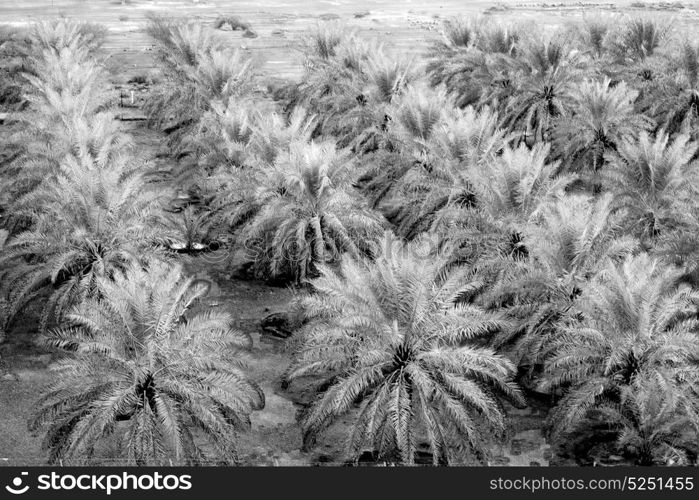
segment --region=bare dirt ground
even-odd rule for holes
[[[154,70],[151,46],[142,29],[148,10],[210,23],[220,14],[236,15],[250,24],[257,37],[245,38],[240,31],[221,32],[230,42],[258,59],[263,75],[297,78],[303,73],[297,41],[308,28],[324,21],[335,20],[356,28],[361,36],[381,39],[390,50],[418,57],[430,41],[439,35],[439,22],[457,14],[483,14],[511,21],[532,23],[532,29],[545,30],[580,17],[585,13],[603,11],[615,15],[630,12],[643,12],[672,18],[678,25],[696,27],[699,23],[699,2],[605,2],[565,1],[554,3],[505,1],[501,2],[450,0],[431,2],[412,0],[321,0],[197,1],[115,0],[16,0],[0,0],[0,23],[23,26],[35,20],[53,18],[60,15],[104,24],[110,30],[105,47],[115,88],[123,88],[133,76],[149,76]],[[253,416],[252,431],[241,437],[240,447],[242,463],[250,465],[314,465],[345,462],[343,447],[350,416],[331,427],[312,453],[302,453],[300,428],[296,422],[297,412],[309,401],[310,391],[302,385],[286,390],[280,388],[279,377],[288,365],[291,354],[286,343],[261,334],[259,321],[271,312],[284,311],[293,297],[293,290],[233,278],[223,269],[201,261],[188,263],[190,271],[212,279],[216,284],[208,300],[218,307],[224,307],[239,319],[238,327],[252,333],[254,344],[249,363],[249,373],[262,387],[266,396],[266,408]],[[37,347],[31,319],[38,311],[27,311],[8,335],[8,341],[0,347],[0,465],[28,465],[45,463],[39,437],[28,435],[26,421],[43,386],[51,381],[50,365],[55,356]],[[564,461],[553,454],[541,432],[546,406],[532,402],[529,408],[509,412],[514,427],[508,440],[494,449],[492,465],[547,465]],[[122,122],[130,130],[142,155],[153,159],[162,146],[162,135],[144,128],[140,122]],[[131,85],[139,103],[148,89]]]

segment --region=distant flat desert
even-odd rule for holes
[[[253,38],[244,37],[242,31],[222,32],[231,42],[257,59],[263,72],[271,76],[297,78],[303,71],[298,47],[301,35],[311,27],[327,21],[343,23],[355,29],[363,37],[379,39],[389,50],[417,57],[432,39],[439,36],[439,27],[444,20],[457,15],[483,15],[519,23],[526,23],[536,30],[546,30],[591,13],[606,13],[610,15],[639,14],[668,17],[676,24],[690,28],[687,32],[699,31],[699,2],[611,2],[571,1],[547,2],[442,0],[438,1],[396,0],[268,0],[257,1],[131,0],[123,2],[119,0],[0,0],[0,24],[22,26],[38,19],[48,19],[60,16],[101,23],[111,30],[105,45],[116,77],[129,78],[138,74],[148,74],[153,68],[150,44],[142,29],[148,11],[210,23],[220,15],[234,15],[249,23],[257,36]]]

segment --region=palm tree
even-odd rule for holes
[[[549,144],[538,143],[530,150],[523,144],[516,148],[505,146],[498,155],[482,157],[484,161],[468,162],[462,167],[461,174],[475,201],[475,207],[452,202],[448,203],[436,213],[430,231],[435,234],[454,252],[453,257],[457,260],[465,259],[472,264],[479,259],[481,266],[495,258],[496,263],[505,256],[526,255],[527,249],[523,240],[524,234],[523,228],[532,222],[532,218],[540,207],[562,196],[575,177],[568,175],[556,175],[558,162],[548,163]]]
[[[203,115],[196,134],[189,139],[188,145],[199,154],[199,162],[207,172],[216,175],[217,170],[253,166],[261,163],[273,164],[280,152],[287,150],[291,142],[309,142],[315,123],[315,116],[309,116],[304,108],[295,108],[287,118],[275,112],[263,113],[252,101],[229,101],[228,106],[224,107],[219,103],[212,103],[212,109]]]
[[[519,26],[494,23],[482,18],[464,20],[460,19],[445,22],[444,41],[436,43],[430,52],[426,70],[431,84],[435,86],[443,84],[459,107],[488,105],[502,111],[498,105],[504,105],[512,93],[516,78],[511,72],[519,51],[523,31]]]
[[[27,99],[39,108],[39,112],[49,115],[56,114],[60,117],[70,118],[75,115],[90,115],[106,107],[113,98],[113,94],[107,91],[106,72],[98,61],[92,57],[87,49],[78,45],[71,45],[56,52],[48,49],[29,59],[30,69],[25,76],[30,85]]]
[[[485,168],[500,155],[512,138],[502,127],[502,121],[496,112],[487,106],[480,109],[469,107],[462,109],[446,110],[439,121],[431,130],[427,147],[430,163],[437,163],[437,159],[453,167],[459,164],[465,165],[473,169],[481,169]]]
[[[622,141],[631,139],[641,132],[651,130],[652,122],[646,117],[637,113],[634,109],[634,102],[638,94],[635,90],[629,89],[623,81],[612,87],[610,79],[606,78],[601,82],[585,81],[575,90],[569,112],[560,117],[556,125],[557,134],[554,140],[558,156],[564,160],[566,168],[575,170],[596,172],[601,169],[604,163],[605,153],[615,151]]]
[[[11,210],[16,200],[34,189],[45,180],[52,178],[65,155],[69,153],[76,143],[97,149],[101,147],[111,148],[115,153],[128,142],[109,112],[109,108],[112,104],[112,93],[108,91],[104,69],[94,57],[89,45],[80,33],[80,25],[43,23],[36,26],[34,34],[34,47],[27,53],[24,73],[27,109],[17,116],[18,132],[14,142],[21,145],[18,157],[2,168],[2,188],[9,200],[5,202]]]
[[[479,32],[475,44],[480,50],[486,53],[491,54],[518,55],[519,50],[524,28],[515,24],[484,22]]]
[[[60,321],[65,311],[78,301],[93,294],[98,279],[111,277],[128,263],[141,260],[145,249],[150,256],[158,251],[155,245],[160,239],[157,207],[159,200],[157,195],[145,192],[141,165],[124,156],[110,157],[108,150],[92,151],[88,148],[67,156],[61,164],[54,180],[43,184],[36,190],[21,199],[17,206],[32,219],[33,223],[30,229],[16,235],[6,244],[0,257],[3,274],[3,287],[8,296],[11,309],[8,321],[28,302],[47,289],[50,295],[43,310],[41,325],[43,330],[51,321]]]
[[[699,408],[696,401],[687,400],[679,393],[671,375],[663,373],[639,374],[632,384],[621,389],[618,402],[609,401],[600,405],[593,413],[591,420],[596,417],[610,423],[618,436],[615,446],[624,454],[634,456],[638,465],[689,465],[699,452]]]
[[[304,81],[299,88],[299,97],[296,103],[320,118],[314,136],[333,137],[340,147],[350,147],[357,153],[367,153],[383,146],[387,139],[385,135],[387,123],[391,118],[390,105],[417,76],[417,72],[410,61],[387,54],[382,45],[364,41],[350,34],[345,33],[338,37],[339,42],[331,56],[315,57],[310,53],[309,60],[314,62],[308,67]]]
[[[45,345],[73,354],[56,366],[59,376],[55,385],[45,391],[30,422],[30,429],[36,431],[47,425],[44,442],[51,464],[63,459],[87,462],[100,455],[100,447],[111,438],[117,438],[119,454],[130,465],[157,465],[170,460],[179,464],[196,464],[216,458],[226,463],[236,463],[236,434],[250,426],[250,412],[264,408],[264,393],[244,374],[240,351],[252,345],[249,336],[233,328],[231,316],[223,311],[194,309],[198,300],[208,292],[208,284],[183,275],[181,268],[153,262],[147,270],[137,264],[110,278],[97,279],[99,297],[91,297],[71,310],[66,327],[51,331],[45,338]],[[213,450],[206,450],[201,443],[202,437],[213,445]]]
[[[422,107],[406,106],[404,124],[397,123],[395,135],[403,138],[401,142],[416,159],[416,163],[404,171],[399,179],[387,179],[394,183],[392,196],[380,206],[387,217],[396,227],[399,234],[409,239],[430,228],[436,221],[451,222],[448,216],[453,208],[473,208],[479,201],[476,196],[474,184],[484,178],[483,173],[494,163],[511,138],[500,126],[498,115],[485,106],[480,112],[471,107],[446,111],[440,109],[439,100],[426,100]],[[437,109],[441,116],[434,118]]]
[[[304,38],[305,46],[304,52],[308,58],[315,60],[329,60],[337,55],[342,44],[351,39],[355,38],[355,33],[349,30],[340,23],[320,23],[312,29],[306,38]]]
[[[426,70],[430,83],[434,86],[443,84],[454,98],[457,106],[464,107],[470,104],[475,104],[480,95],[480,90],[477,82],[473,83],[472,78],[477,72],[478,66],[485,63],[485,56],[475,46],[479,36],[481,27],[485,21],[480,18],[464,18],[458,17],[444,21],[441,39],[434,42],[430,48]]]
[[[101,48],[107,33],[106,28],[98,24],[86,22],[79,22],[65,18],[60,18],[48,21],[38,21],[33,23],[28,33],[28,54],[37,54],[46,49],[57,53],[68,47],[84,47],[92,56]]]
[[[314,273],[318,264],[335,262],[345,251],[356,256],[370,252],[371,241],[382,232],[382,223],[379,217],[368,209],[360,198],[351,192],[349,182],[350,164],[344,155],[337,153],[333,144],[295,143],[270,166],[264,166],[256,171],[255,215],[250,214],[250,207],[246,210],[249,220],[239,237],[260,273],[269,277],[291,277],[300,283]]]
[[[581,49],[583,51],[599,61],[608,54],[607,38],[612,29],[612,23],[610,19],[596,15],[594,16],[583,16],[582,22],[573,26],[572,33]]]
[[[255,133],[256,122],[260,119],[258,111],[248,102],[239,102],[229,101],[228,106],[224,107],[219,103],[212,103],[211,109],[203,114],[195,134],[184,139],[189,147],[198,155],[199,164],[203,167],[205,173],[210,173],[217,168],[226,167],[238,168],[243,166],[249,161],[250,151],[250,144]]]
[[[255,128],[255,132],[251,140],[251,147],[254,158],[260,163],[273,164],[281,154],[287,151],[293,143],[306,143],[310,141],[313,129],[317,119],[315,115],[311,115],[303,108],[295,108],[286,118],[276,113],[266,113],[259,119]]]
[[[441,133],[439,146],[441,150],[431,154],[430,140],[442,122],[447,119],[447,110],[451,109],[450,101],[443,89],[433,89],[420,83],[411,85],[392,99],[385,109],[386,113],[384,122],[381,126],[384,143],[384,148],[376,152],[366,164],[358,181],[369,198],[373,208],[381,208],[386,216],[398,226],[404,225],[409,231],[399,230],[404,235],[411,230],[409,226],[417,221],[411,219],[406,225],[398,221],[414,212],[413,204],[420,201],[413,196],[407,200],[397,200],[399,194],[405,194],[410,188],[404,189],[404,177],[411,172],[417,175],[424,169],[431,170],[434,159],[438,159],[440,153],[459,154],[457,142],[470,132],[462,133],[458,128],[460,124],[457,119],[446,125],[450,129]],[[416,189],[424,195],[425,191],[419,185]],[[425,228],[421,227],[415,234]]]
[[[506,122],[511,129],[520,132],[523,139],[529,143],[548,140],[553,122],[557,117],[567,114],[571,105],[573,85],[584,71],[585,65],[578,52],[572,48],[560,37],[554,37],[528,40],[521,45],[517,59],[513,60],[512,80],[516,82],[516,88],[506,107]]]
[[[456,305],[457,297],[475,286],[471,269],[461,268],[448,275],[444,267],[445,261],[418,242],[404,246],[392,235],[387,234],[382,244],[384,253],[373,262],[344,258],[337,273],[326,266],[321,267],[321,276],[312,282],[314,292],[303,301],[310,322],[303,334],[301,347],[287,373],[288,381],[311,376],[325,378],[330,383],[302,418],[305,445],[310,446],[320,432],[358,403],[360,407],[354,421],[349,443],[349,452],[356,457],[366,444],[381,456],[404,463],[413,463],[416,445],[420,439],[427,439],[436,464],[460,460],[461,448],[481,454],[486,452],[487,433],[504,431],[505,420],[497,397],[504,395],[520,403],[522,399],[516,386],[510,381],[514,367],[505,359],[472,342],[503,326],[500,319],[471,305]]]
[[[23,86],[24,83],[21,74],[24,62],[21,56],[25,51],[26,44],[28,43],[25,35],[21,30],[5,25],[0,30],[0,100],[2,101],[4,109],[11,111],[18,111],[24,108],[26,105],[23,95],[24,91]]]
[[[675,106],[675,112],[674,119],[678,121],[681,116],[683,123],[695,123],[699,116],[699,46],[686,42],[682,44],[681,53],[681,69],[684,74],[685,83],[680,101],[684,100],[685,106]]]
[[[226,49],[217,38],[213,31],[198,24],[190,24],[151,16],[147,31],[156,44],[156,57],[163,74],[163,81],[152,93],[144,107],[152,125],[174,133],[171,137],[171,144],[181,146],[180,142],[199,122],[203,113],[211,109],[211,102],[219,101],[224,108],[228,106],[228,102],[243,97],[250,91],[254,73],[252,62],[239,51]]]
[[[551,201],[564,194],[565,189],[574,181],[574,175],[557,175],[559,168],[559,162],[548,162],[551,144],[538,142],[530,149],[523,144],[516,148],[505,146],[499,156],[477,165],[478,169],[470,168],[467,174],[480,208],[492,218],[514,230],[529,222],[531,217],[542,204]]]
[[[21,211],[17,206],[23,198],[43,184],[53,182],[60,171],[60,166],[67,156],[72,155],[76,157],[88,155],[102,168],[106,165],[114,163],[119,158],[129,154],[133,145],[131,138],[120,129],[112,114],[107,111],[85,116],[73,116],[53,117],[40,110],[36,113],[28,112],[21,122],[22,129],[17,139],[23,143],[23,150],[15,160],[3,168],[0,184],[8,199],[6,203],[10,213],[8,227],[12,227]]]
[[[479,34],[479,29],[485,22],[483,18],[474,18],[457,17],[446,20],[443,24],[442,29],[442,39],[436,41],[432,47],[432,53],[438,55],[442,52],[448,53],[464,48],[472,46],[477,42]]]
[[[355,36],[355,33],[336,23],[326,23],[311,32],[303,41],[305,74],[303,80],[296,88],[296,96],[288,106],[292,108],[300,106],[319,117],[313,136],[337,136],[344,145],[352,140],[355,127],[342,121],[342,116],[346,113],[356,111],[362,104],[363,87],[368,82],[365,73],[368,61],[372,55],[379,56],[382,51],[379,46],[367,43]]]
[[[296,108],[288,118],[276,113],[261,113],[252,106],[229,103],[225,111],[219,106],[213,106],[213,111],[205,114],[201,122],[199,132],[192,140],[193,147],[200,150],[199,168],[186,167],[178,179],[181,185],[183,179],[202,190],[210,199],[207,208],[210,212],[207,223],[211,230],[221,234],[234,233],[261,209],[267,199],[266,195],[260,196],[262,187],[267,188],[266,194],[272,194],[277,187],[281,193],[277,171],[268,167],[287,154],[292,144],[308,143],[316,122],[313,116],[308,116],[303,108]]]
[[[347,130],[345,136],[338,143],[350,145],[355,152],[362,153],[375,150],[380,147],[386,148],[392,146],[388,133],[388,123],[393,119],[391,105],[409,86],[417,77],[417,72],[411,62],[401,58],[397,58],[387,55],[381,46],[370,53],[368,57],[361,67],[361,79],[352,90],[355,104],[353,108],[341,116],[339,122],[341,129]]]
[[[686,227],[688,222],[684,220],[691,212],[687,207],[693,204],[692,197],[696,194],[699,187],[694,169],[689,165],[698,148],[697,144],[689,141],[689,137],[685,135],[679,136],[671,143],[668,136],[662,129],[654,139],[647,133],[642,133],[638,139],[626,140],[619,145],[618,152],[611,155],[605,177],[614,192],[614,200],[613,209],[620,211],[631,231],[644,239],[653,240],[662,233],[678,229],[682,226]]]
[[[662,118],[662,108],[658,108],[658,95],[664,92],[657,92],[668,84],[669,64],[671,57],[661,51],[663,42],[667,39],[670,32],[670,25],[664,21],[647,17],[635,17],[618,22],[608,32],[604,42],[607,55],[602,72],[615,81],[624,81],[639,92],[636,109],[653,119]]]
[[[512,92],[514,82],[510,71],[519,48],[522,30],[518,26],[492,23],[484,19],[477,18],[468,20],[453,19],[445,24],[444,41],[436,43],[430,52],[426,71],[432,86],[444,85],[458,107],[484,105],[495,107],[498,103],[504,104]]]
[[[96,57],[96,51],[100,46],[106,32],[98,26],[87,23],[75,23],[64,19],[51,22],[41,22],[35,23],[29,33],[27,46],[24,50],[23,74],[29,85],[25,88],[29,102],[36,113],[27,120],[30,125],[37,119],[54,120],[54,125],[61,124],[62,120],[70,120],[78,116],[89,116],[107,107],[112,97],[112,93],[107,91],[107,81],[105,69]]]
[[[390,126],[390,135],[404,148],[419,158],[425,155],[428,150],[427,143],[436,127],[445,115],[447,110],[453,107],[444,89],[435,89],[422,85],[416,84],[408,87],[394,103],[388,112],[391,119]]]
[[[441,47],[431,53],[431,57],[426,66],[426,71],[431,85],[435,86],[444,85],[454,100],[455,104],[459,107],[463,107],[471,105],[477,105],[484,91],[482,83],[484,74],[489,75],[490,58],[485,54],[473,46],[457,47],[446,49]]]
[[[645,253],[634,256],[629,256],[620,264],[609,262],[586,289],[579,302],[580,316],[562,326],[562,331],[553,341],[546,365],[546,373],[541,385],[544,390],[562,388],[565,392],[551,418],[556,434],[577,430],[580,422],[597,408],[606,406],[608,401],[618,404],[628,404],[629,393],[638,385],[664,379],[670,398],[681,398],[673,404],[686,409],[693,408],[696,417],[697,361],[699,357],[699,345],[697,309],[699,294],[688,286],[678,284],[682,271],[662,264]],[[637,400],[637,404],[653,404]]]
[[[653,83],[656,84],[647,93],[646,97],[648,112],[671,136],[689,133],[694,140],[699,139],[695,126],[699,117],[699,47],[686,39],[681,43],[676,57],[661,59],[664,64]]]
[[[523,229],[514,240],[516,244],[515,250],[495,264],[498,271],[493,288],[479,299],[489,309],[499,309],[516,323],[516,327],[502,332],[493,339],[493,345],[506,351],[528,375],[535,375],[540,369],[546,353],[546,347],[556,333],[559,322],[575,312],[573,305],[597,271],[599,262],[607,258],[617,259],[636,249],[637,245],[633,239],[618,235],[610,216],[611,196],[607,195],[597,200],[585,195],[569,195],[544,200],[530,216],[529,221],[522,225]]]
[[[606,42],[612,54],[619,59],[629,59],[633,61],[642,61],[653,55],[667,36],[670,29],[670,25],[656,19],[640,17],[628,18],[625,22],[618,24],[616,29],[610,33]]]
[[[244,57],[240,51],[218,50],[197,54],[196,66],[180,68],[166,75],[162,85],[155,89],[144,107],[151,124],[171,134],[170,140],[175,146],[194,130],[204,112],[211,109],[211,102],[221,102],[225,107],[232,100],[244,97],[249,92],[254,75],[251,60]]]

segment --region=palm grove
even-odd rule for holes
[[[613,449],[639,465],[696,463],[699,450],[699,306],[698,231],[699,50],[695,42],[657,21],[632,17],[620,23],[593,16],[541,36],[539,30],[482,19],[452,19],[423,58],[403,60],[345,27],[326,23],[304,37],[305,73],[300,83],[269,84],[263,93],[257,67],[245,55],[222,44],[213,28],[154,16],[145,29],[153,41],[160,75],[145,105],[150,127],[164,131],[172,158],[180,160],[169,181],[202,200],[175,219],[164,212],[164,193],[153,180],[154,165],[140,156],[131,136],[120,128],[100,49],[105,33],[97,26],[61,20],[35,25],[27,34],[6,35],[2,50],[19,60],[1,89],[23,108],[13,116],[19,130],[2,163],[1,299],[3,336],[32,302],[42,304],[35,324],[45,346],[66,353],[56,365],[56,382],[41,395],[28,428],[43,435],[49,461],[90,461],[110,446],[131,464],[237,462],[236,438],[249,427],[251,413],[264,407],[264,393],[245,373],[249,334],[237,330],[229,313],[201,302],[209,285],[188,275],[171,243],[215,240],[246,265],[250,276],[295,285],[302,322],[289,345],[295,352],[281,384],[286,390],[298,380],[317,380],[317,399],[298,416],[305,451],[342,415],[352,417],[346,447],[352,458],[369,449],[378,460],[412,464],[420,442],[428,444],[434,464],[487,463],[490,448],[508,431],[507,408],[526,405],[528,395],[550,397],[548,439],[560,444],[574,436],[603,437]]]

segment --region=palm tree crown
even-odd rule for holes
[[[240,237],[249,253],[265,275],[274,277],[289,276],[301,281],[314,272],[318,264],[336,262],[345,251],[356,256],[369,253],[371,243],[382,230],[382,222],[376,215],[368,211],[361,199],[352,193],[349,184],[349,164],[345,156],[337,152],[332,144],[295,143],[271,166],[258,170],[256,202],[259,210],[248,222]]]
[[[20,208],[34,221],[32,228],[17,235],[7,243],[0,257],[0,262],[4,267],[4,287],[12,307],[7,322],[25,304],[46,289],[52,290],[42,316],[42,329],[51,321],[60,321],[65,311],[78,301],[94,292],[98,278],[111,276],[129,262],[141,260],[144,248],[149,248],[151,257],[156,253],[160,230],[159,217],[154,210],[159,204],[158,196],[145,192],[140,164],[127,157],[103,157],[104,150],[99,150],[97,156],[92,156],[90,148],[80,149],[80,156],[68,155],[60,165],[60,169],[53,181],[45,183],[21,200]]]
[[[518,389],[511,381],[514,366],[488,349],[476,346],[472,341],[502,327],[502,321],[472,305],[456,305],[457,296],[474,286],[470,270],[462,269],[446,275],[444,261],[416,243],[404,247],[389,233],[382,243],[384,252],[374,263],[344,258],[338,273],[324,266],[321,276],[312,282],[315,293],[303,301],[311,322],[305,331],[300,350],[288,373],[288,379],[310,376],[331,377],[332,383],[305,415],[302,423],[307,442],[312,442],[316,435],[359,400],[361,406],[350,438],[350,452],[356,456],[366,444],[383,456],[396,456],[404,463],[412,463],[417,440],[425,438],[431,446],[435,463],[455,459],[455,452],[464,446],[480,453],[484,451],[484,439],[480,425],[501,433],[506,423],[497,398],[502,395],[521,401]]]
[[[159,464],[171,459],[178,463],[195,463],[217,457],[227,463],[236,461],[235,435],[249,425],[249,413],[265,406],[262,391],[243,372],[239,351],[252,345],[250,337],[232,327],[232,317],[221,311],[195,309],[198,299],[208,292],[208,284],[184,276],[180,268],[154,263],[146,270],[137,265],[110,279],[98,278],[99,297],[89,298],[70,311],[67,327],[49,332],[45,340],[46,344],[74,354],[57,364],[60,377],[55,385],[43,395],[31,423],[33,430],[49,423],[44,442],[52,462],[62,459],[83,461],[99,454],[100,446],[110,437],[117,437],[122,458],[135,465]],[[214,445],[214,455],[208,457],[199,438],[204,437]]]
[[[610,261],[585,291],[579,302],[581,316],[568,322],[553,343],[550,357],[547,361],[547,375],[542,387],[567,387],[566,394],[552,417],[557,431],[571,431],[594,409],[608,400],[623,401],[626,388],[649,378],[662,377],[668,381],[668,387],[677,393],[671,397],[684,398],[683,405],[696,408],[696,400],[691,400],[699,381],[694,365],[699,355],[698,320],[696,316],[698,292],[678,283],[680,270],[665,266],[646,254],[628,257],[619,265]]]

